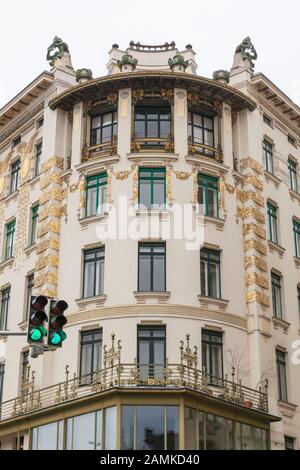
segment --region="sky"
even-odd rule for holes
[[[92,69],[94,78],[105,74],[109,51],[113,43],[118,43],[121,49],[125,49],[131,40],[145,44],[158,44],[174,41],[179,50],[183,50],[186,44],[192,44],[194,50],[197,54],[198,74],[210,78],[214,70],[231,68],[235,48],[246,36],[250,36],[257,50],[258,54],[255,71],[264,73],[283,91],[300,106],[300,47],[299,34],[300,2],[296,0],[254,0],[250,2],[234,0],[210,0],[206,2],[199,0],[180,1],[162,0],[139,1],[135,0],[42,0],[10,0],[1,5],[0,16],[0,108],[4,105],[44,70],[51,70],[46,58],[46,51],[56,34],[69,45],[73,65],[75,69],[84,67]]]

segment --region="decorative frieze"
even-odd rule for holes
[[[245,269],[247,270],[254,267],[262,271],[267,273],[268,271],[268,263],[265,261],[260,257],[254,255],[252,256],[247,256],[244,261]]]

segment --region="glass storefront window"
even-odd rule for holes
[[[197,449],[196,442],[196,426],[197,410],[195,409],[189,408],[185,408],[185,449],[188,450],[193,450]]]
[[[236,428],[236,432],[237,450],[267,450],[268,446],[268,435],[267,431],[245,424],[237,423]]]
[[[96,412],[90,413],[70,418],[67,421],[67,441],[66,450],[101,450],[101,427],[102,420],[101,418],[102,414],[101,410]]]
[[[105,428],[105,450],[115,450],[116,448],[116,407],[112,407],[104,410]]]
[[[62,450],[63,446],[63,421],[58,421],[45,425],[33,428],[32,432],[32,436],[31,449],[34,450]]]
[[[206,450],[232,450],[234,447],[234,441],[233,422],[224,418],[215,415],[207,414],[206,417]]]

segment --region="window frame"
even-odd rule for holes
[[[138,292],[148,292],[161,293],[166,292],[166,243],[164,242],[139,242],[138,247]],[[151,257],[150,264],[150,279],[151,289],[147,291],[141,290],[140,289],[140,256],[144,253],[140,253],[141,246],[142,247],[147,247],[151,248],[150,257]],[[158,248],[164,248],[164,289],[162,290],[153,290],[154,285],[153,264],[153,259],[155,255],[153,251],[153,249]],[[157,253],[160,257],[163,253]],[[148,252],[146,256],[149,256]]]
[[[167,340],[166,333],[166,325],[154,325],[150,326],[142,325],[137,325],[137,362],[140,366],[140,352],[139,347],[140,343],[145,343],[149,344],[149,365],[165,366],[167,360],[166,353],[167,349],[166,340]],[[163,339],[164,347],[164,364],[154,364],[154,351],[155,339],[162,341]],[[149,331],[150,335],[146,337],[139,336],[140,331]],[[157,331],[164,331],[164,336],[155,337],[153,333]]]
[[[150,210],[155,206],[153,201],[154,199],[154,195],[155,181],[164,181],[164,200],[163,204],[159,205],[160,206],[166,207],[166,167],[156,167],[158,168],[152,167],[139,167],[138,184],[138,206],[141,207],[141,202],[140,198],[141,194],[141,181],[150,181],[151,191],[151,206]],[[154,173],[162,173],[162,177],[153,176]],[[141,172],[149,173],[149,176],[141,176]],[[145,208],[145,204],[142,204]]]
[[[29,246],[33,246],[36,243],[37,239],[37,229],[39,213],[39,204],[36,204],[31,207],[31,211],[30,230],[30,235]]]
[[[10,222],[8,222],[5,226],[5,239],[4,256],[4,260],[6,261],[13,257],[14,249],[14,242],[16,227],[16,221],[15,219]],[[10,243],[7,242],[11,241],[10,242]]]
[[[82,377],[88,378],[89,375],[92,382],[93,372],[100,371],[102,367],[103,355],[103,331],[101,327],[99,329],[80,331],[79,350],[79,379],[81,383]],[[82,367],[83,347],[92,344],[91,353],[91,357],[90,372],[82,374]],[[94,369],[94,357],[95,345],[100,344],[100,369]],[[84,336],[92,336],[91,340],[84,340]],[[95,339],[95,335],[100,335],[100,339]]]
[[[199,145],[198,152],[206,156],[214,157],[215,153],[216,146],[215,123],[214,116],[204,112],[199,111],[195,111],[188,109],[187,127],[188,131],[188,137],[190,137],[194,145]],[[212,145],[208,145],[205,139],[205,134],[207,131],[212,137]],[[195,140],[195,129],[198,129],[201,134],[201,140]],[[212,125],[211,129],[205,126],[205,119],[211,120]],[[195,114],[201,118],[201,125],[195,124]],[[202,145],[205,148],[201,148]],[[189,117],[190,114],[191,120]],[[212,149],[211,151],[208,149]]]
[[[11,167],[10,178],[11,178],[10,183],[10,194],[12,194],[17,191],[18,191],[20,180],[21,158],[17,158],[14,162],[11,163]]]
[[[269,173],[273,175],[274,175],[274,144],[269,141],[270,140],[264,139],[263,142],[263,148],[264,162],[265,170]]]
[[[11,287],[10,286],[1,290],[1,299],[0,320],[0,330],[3,331],[7,331],[8,317],[10,302]]]
[[[198,173],[198,177],[197,181],[198,187],[198,204],[200,204],[200,194],[201,188],[205,193],[205,197],[202,198],[205,202],[205,208],[204,215],[208,217],[212,217],[219,218],[220,209],[219,204],[219,178],[208,175],[202,173]],[[209,214],[208,191],[209,190],[213,190],[215,194],[217,204],[216,207],[216,212],[213,216]],[[204,184],[201,185],[201,178],[205,180]],[[214,211],[215,213],[215,209],[214,207]]]
[[[26,300],[24,316],[24,321],[27,321],[29,317],[31,300],[32,294],[34,287],[34,273],[33,273],[26,275]]]
[[[223,355],[224,351],[223,352],[224,340],[224,333],[222,332],[213,331],[205,328],[204,327],[201,331],[201,336],[202,358],[202,368],[204,371],[204,362],[203,345],[208,345],[209,353],[209,362],[211,366],[212,364],[213,351],[213,346],[217,346],[220,351],[221,355],[221,367],[222,373],[221,377],[216,377],[212,375],[211,371],[208,371],[206,367],[205,372],[208,373],[211,379],[213,378],[222,379],[224,378],[224,359]],[[221,339],[221,342],[215,341],[212,340],[213,337],[217,337]],[[209,336],[209,340],[204,339],[204,335],[205,335]]]
[[[99,205],[99,198],[100,188],[105,186],[106,188],[106,203],[101,205],[106,206],[107,204],[107,196],[108,176],[107,171],[105,171],[94,175],[92,175],[86,176],[85,187],[85,216],[86,218],[96,216],[104,213],[106,211],[100,212],[98,211]],[[93,189],[96,188],[96,209],[95,214],[92,210],[92,214],[88,215],[88,208],[89,190]],[[94,184],[90,184],[91,180],[96,182]],[[101,180],[106,180],[102,183]]]
[[[273,316],[278,319],[283,320],[284,315],[283,312],[284,312],[283,307],[282,280],[282,276],[271,271],[271,280],[272,296]],[[279,294],[279,298],[280,304],[278,307],[277,303],[277,299],[276,292],[280,293]]]
[[[288,161],[288,165],[289,181],[290,189],[295,192],[298,193],[298,165],[293,159],[289,158]]]
[[[43,148],[43,142],[41,141],[35,145],[35,176],[37,176],[41,174],[41,159]]]
[[[83,273],[82,294],[82,298],[84,299],[88,298],[97,297],[103,295],[104,289],[104,277],[102,283],[100,281],[100,288],[103,283],[103,292],[98,292],[100,293],[96,294],[96,278],[95,274],[96,270],[94,270],[93,291],[93,295],[91,296],[85,296],[85,285],[86,269],[86,265],[89,263],[94,263],[96,269],[96,263],[103,260],[104,266],[104,276],[105,274],[105,246],[101,246],[96,248],[86,249],[83,250]],[[91,261],[85,259],[86,255],[91,254],[93,253],[97,256],[93,259],[95,260],[89,260]]]
[[[300,222],[293,220],[293,226],[294,240],[295,252],[295,256],[296,258],[300,258]]]
[[[145,140],[143,146],[147,147],[152,146],[158,147],[162,146],[162,142],[154,142],[150,140],[155,139],[167,139],[169,135],[172,131],[172,117],[171,106],[166,104],[160,104],[149,104],[137,105],[134,107],[134,111],[133,120],[134,132],[137,138]],[[148,127],[151,122],[157,123],[157,135],[149,136]],[[136,123],[141,122],[145,123],[145,130],[142,136],[137,132]],[[161,125],[162,122],[169,122],[169,132],[165,135],[162,136]],[[167,114],[169,115],[169,119],[162,119],[160,115]],[[152,114],[157,113],[157,119],[147,117]],[[144,119],[137,119],[137,114],[144,115]],[[149,142],[146,140],[149,139]]]
[[[0,403],[2,403],[3,397],[4,386],[5,368],[5,363],[0,363]]]
[[[90,147],[94,147],[94,146],[106,144],[113,141],[114,137],[117,136],[118,128],[118,113],[116,108],[112,110],[107,110],[107,111],[90,115]],[[111,127],[110,140],[103,141],[103,129]],[[111,124],[103,125],[104,116],[111,114]],[[93,119],[97,118],[101,118],[101,123],[99,127],[93,127]],[[97,135],[98,131],[100,131],[100,138],[98,142]],[[96,137],[97,138],[93,139],[93,134],[96,130]]]
[[[279,243],[279,237],[278,216],[278,207],[272,203],[267,201],[268,227],[269,225],[269,241],[270,241],[278,245]],[[274,232],[273,227],[274,229],[275,227],[275,235]]]
[[[201,296],[205,297],[218,299],[222,299],[221,272],[221,251],[214,250],[203,247],[200,251],[200,286]],[[210,269],[209,269],[212,262],[218,266],[218,280],[219,284],[218,289],[219,293],[219,297],[213,297],[211,294],[211,288],[209,280],[210,276]],[[208,265],[208,274],[206,278],[206,280],[208,284],[209,285],[205,286],[207,291],[208,291],[208,295],[202,292],[201,279],[201,263],[202,261],[206,261]],[[215,256],[218,255],[218,260],[210,260],[211,256]],[[202,254],[206,255],[207,259],[202,259]]]
[[[284,402],[288,402],[288,393],[287,372],[287,353],[280,350],[281,349],[276,349],[276,368],[277,374],[278,396],[278,400]],[[279,367],[283,366],[284,375],[284,379],[285,383],[283,385],[281,382],[281,376]]]

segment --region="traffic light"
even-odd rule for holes
[[[47,335],[47,331],[44,326],[44,324],[48,319],[46,312],[44,310],[48,302],[47,296],[40,296],[36,297],[32,296],[31,298],[29,318],[28,321],[28,328],[27,339],[28,343],[33,344],[43,344],[43,338]]]
[[[48,346],[57,348],[62,346],[63,341],[67,338],[67,334],[63,331],[63,327],[66,325],[67,321],[66,317],[64,315],[65,310],[67,310],[68,306],[67,302],[63,300],[57,301],[51,301],[49,318],[48,339]]]

